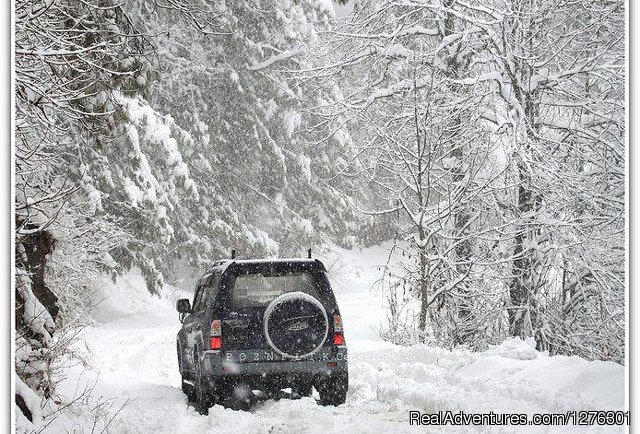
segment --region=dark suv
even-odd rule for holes
[[[292,395],[311,396],[313,386],[318,391],[321,405],[338,405],[345,402],[348,384],[347,352],[340,313],[323,264],[318,259],[282,259],[278,260],[218,260],[197,282],[192,308],[188,299],[179,299],[176,306],[183,324],[177,336],[178,365],[182,378],[182,389],[202,414],[206,414],[213,404],[227,402],[237,388],[260,390],[268,396],[276,396],[285,388],[292,388]]]

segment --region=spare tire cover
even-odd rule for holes
[[[320,302],[315,298],[303,292],[289,292],[281,295],[273,300],[267,307],[264,314],[264,333],[268,343],[277,353],[286,358],[298,358],[312,355],[321,348],[328,335],[328,321],[326,311]]]

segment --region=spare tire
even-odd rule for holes
[[[273,300],[267,307],[264,314],[264,334],[268,343],[274,351],[286,358],[300,358],[310,356],[319,350],[327,339],[328,331],[328,319],[326,311],[320,302],[315,298],[303,292],[289,292],[281,295]]]

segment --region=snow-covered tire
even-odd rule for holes
[[[303,292],[289,292],[275,298],[266,308],[263,319],[265,337],[269,345],[275,352],[288,359],[295,359],[309,356],[317,352],[326,341],[328,333],[328,319],[326,311],[322,304],[315,298]]]
[[[279,400],[282,396],[283,393],[279,386],[278,386],[270,385],[272,386],[267,386],[263,388],[263,392],[268,399]]]
[[[348,387],[348,374],[342,374],[330,378],[324,381],[319,385],[318,390],[320,397],[320,404],[324,406],[337,406],[345,403]]]
[[[181,389],[186,396],[187,396],[188,402],[194,402],[196,399],[196,395],[194,386],[188,382],[184,374],[185,370],[184,369],[183,355],[179,343],[177,345],[177,352],[179,371],[181,375]]]
[[[184,372],[183,357],[179,342],[178,342],[176,346],[177,351],[177,355],[178,365],[179,371],[181,375],[184,379]]]
[[[181,388],[184,394],[186,395],[188,402],[195,402],[197,398],[195,388],[193,385],[186,381],[187,380],[183,377],[182,376],[182,381]]]
[[[196,367],[197,371],[196,374],[195,397],[194,401],[196,410],[202,415],[208,415],[209,408],[213,405],[213,401],[211,392],[208,384],[202,373],[201,367],[199,361],[196,361]]]
[[[292,392],[296,394],[300,397],[310,397],[312,394],[312,384],[304,382],[297,384],[296,386],[292,388]]]

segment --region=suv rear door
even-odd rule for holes
[[[238,264],[232,269],[225,272],[223,324],[224,347],[225,351],[250,349],[271,351],[264,334],[264,315],[267,305],[280,294],[297,290],[309,293],[321,302],[329,315],[334,310],[335,302],[331,294],[327,294],[327,285],[326,278],[321,271],[309,264],[303,265],[282,263],[278,264],[243,265]],[[313,284],[312,288],[306,288],[302,285],[296,285],[297,276],[306,276],[299,279],[310,279]]]

